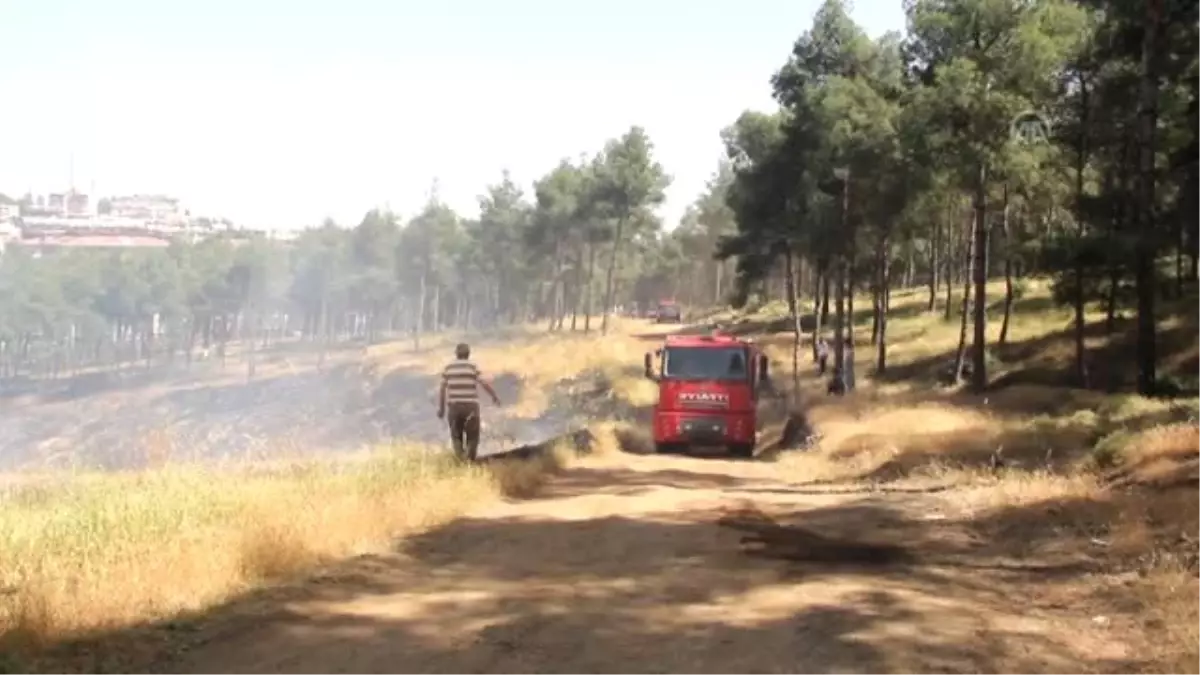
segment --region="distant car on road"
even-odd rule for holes
[[[682,311],[679,305],[673,302],[663,302],[655,311],[655,317],[656,323],[682,323]]]

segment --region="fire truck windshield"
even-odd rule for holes
[[[737,347],[721,348],[669,347],[664,350],[662,371],[664,379],[683,380],[711,380],[744,381],[750,376],[744,348]]]

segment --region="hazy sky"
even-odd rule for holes
[[[546,0],[338,0],[0,0],[0,193],[46,192],[67,187],[73,151],[76,187],[102,194],[165,192],[181,197],[197,211],[228,216],[244,224],[293,227],[316,223],[327,215],[346,223],[356,222],[369,207],[387,202],[406,217],[421,207],[435,176],[443,198],[466,216],[477,213],[476,197],[507,168],[526,187],[563,158],[593,152],[635,123],[647,128],[660,159],[674,179],[663,214],[670,227],[702,188],[722,152],[718,132],[747,107],[771,109],[769,77],[785,60],[796,37],[808,27],[818,0],[609,0],[587,3]],[[900,0],[858,0],[852,14],[873,35],[904,26]]]

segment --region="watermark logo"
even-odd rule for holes
[[[1049,120],[1037,112],[1030,110],[1021,113],[1015,116],[1010,126],[1010,133],[1012,138],[1019,143],[1027,144],[1036,143],[1046,143],[1050,141],[1051,127]]]

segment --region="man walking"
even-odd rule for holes
[[[500,401],[492,387],[482,376],[479,369],[470,359],[470,346],[461,342],[455,349],[456,359],[447,365],[443,370],[439,396],[438,418],[443,420],[449,412],[448,420],[454,452],[458,458],[475,461],[479,442],[481,423],[478,390],[482,387],[498,406]]]
[[[827,368],[829,353],[829,347],[827,342],[824,337],[818,337],[817,340],[816,350],[818,366],[818,371],[819,375],[825,375]]]

